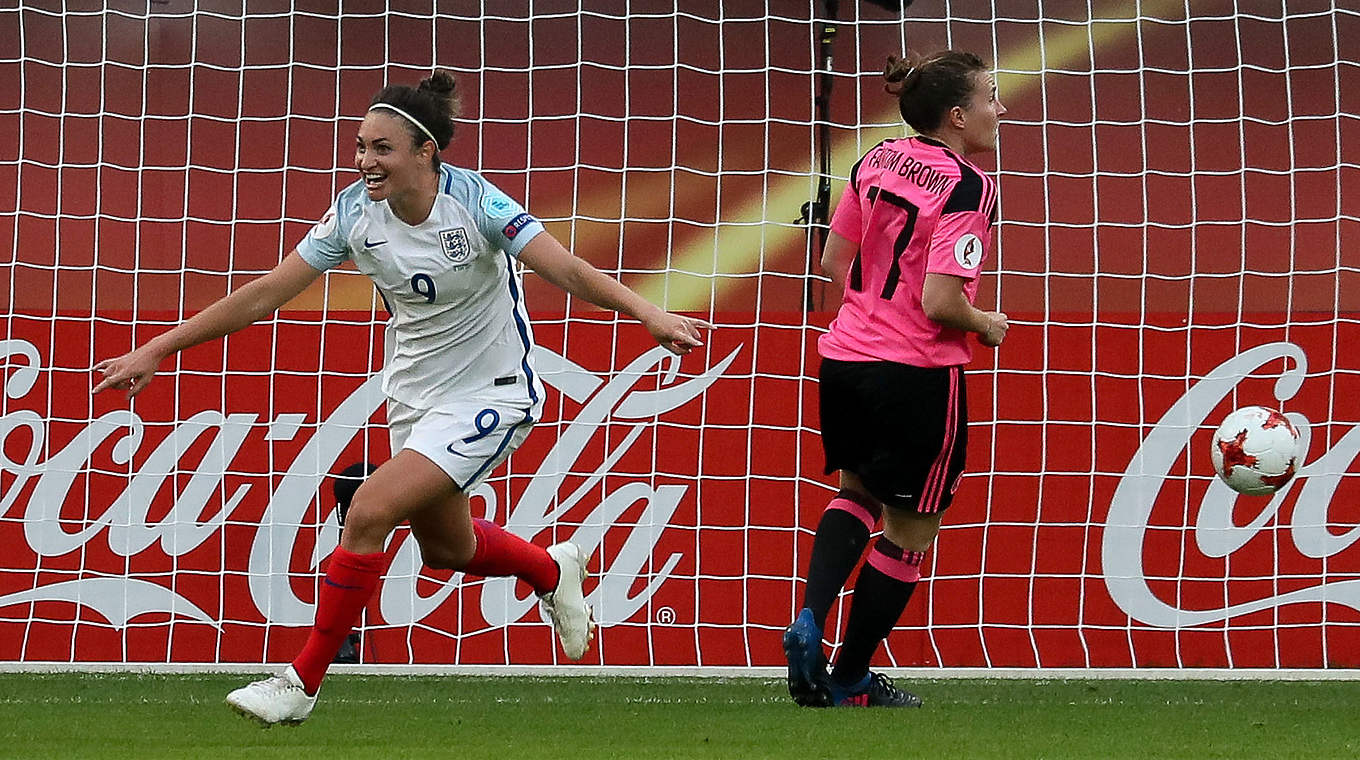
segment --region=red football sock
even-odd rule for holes
[[[388,563],[385,553],[355,554],[338,545],[329,558],[327,571],[319,591],[314,625],[302,650],[292,663],[308,694],[316,694],[330,664],[359,617],[362,610],[375,591],[381,576]]]
[[[486,577],[503,576],[515,576],[529,583],[539,595],[554,591],[560,578],[558,566],[545,549],[529,542],[488,521],[474,518],[473,524],[477,540],[477,546],[473,557],[463,569],[465,573]]]

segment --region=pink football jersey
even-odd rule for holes
[[[831,220],[832,231],[860,245],[848,272],[843,303],[828,333],[818,340],[822,357],[847,361],[887,360],[920,367],[940,367],[968,364],[973,352],[966,332],[944,326],[927,318],[921,306],[922,288],[927,273],[940,273],[965,278],[964,293],[971,304],[976,295],[980,269],[993,245],[991,229],[996,217],[997,183],[976,166],[935,139],[916,137],[884,141],[869,151],[851,170],[850,180]]]

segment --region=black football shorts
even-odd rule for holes
[[[965,465],[967,419],[964,374],[961,367],[922,368],[887,361],[857,362],[823,359],[820,371],[820,417],[827,473],[844,470],[858,475],[872,495],[887,506],[928,514],[944,511],[952,501]]]

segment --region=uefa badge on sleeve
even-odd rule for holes
[[[954,255],[957,262],[962,268],[971,270],[976,268],[981,264],[983,252],[983,242],[976,234],[968,233],[956,240],[954,247]]]
[[[443,252],[450,261],[456,264],[467,262],[471,252],[466,230],[462,227],[439,230],[439,236]]]

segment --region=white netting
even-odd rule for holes
[[[997,156],[981,159],[1001,177],[1000,255],[980,294],[1012,315],[1014,328],[1000,352],[980,351],[971,375],[970,473],[928,563],[930,578],[889,643],[888,663],[971,667],[1355,666],[1357,553],[1351,544],[1356,368],[1339,348],[1357,335],[1356,211],[1357,63],[1343,42],[1360,32],[1360,14],[1325,3],[1005,3],[916,1],[902,16],[869,3],[840,2],[830,77],[822,82],[821,4],[748,0],[727,3],[507,2],[477,14],[468,3],[326,3],[26,3],[0,10],[0,232],[13,252],[3,282],[8,370],[0,446],[0,660],[248,663],[291,658],[309,622],[318,561],[337,540],[327,475],[354,461],[386,457],[380,400],[367,380],[378,367],[382,309],[365,277],[335,273],[267,323],[180,355],[129,412],[120,398],[88,398],[89,365],[158,333],[274,264],[352,180],[352,135],[372,93],[387,82],[416,82],[438,64],[458,74],[465,114],[446,160],[484,172],[579,254],[669,309],[692,311],[720,325],[703,351],[675,367],[650,356],[642,329],[525,278],[550,394],[547,420],[474,505],[534,540],[574,538],[594,548],[595,604],[607,621],[593,662],[607,666],[778,666],[778,633],[798,603],[812,530],[831,491],[817,440],[815,340],[838,304],[810,258],[799,208],[816,194],[820,144],[814,100],[828,82],[833,203],[850,166],[868,147],[903,130],[878,76],[887,53],[960,47],[995,61],[1006,115]],[[363,659],[384,664],[555,663],[548,631],[512,584],[421,574],[404,531],[386,584],[367,615]],[[1227,500],[1203,451],[1214,422],[1233,406],[1280,401],[1310,422],[1312,449],[1299,481],[1271,505]],[[1271,385],[1292,368],[1300,382]]]

